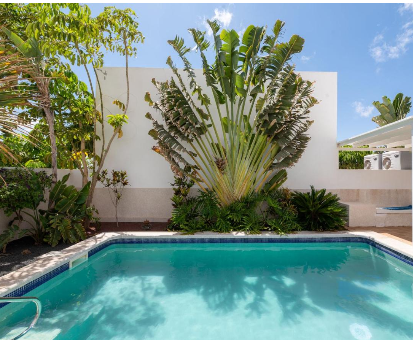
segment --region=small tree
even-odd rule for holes
[[[72,136],[75,142],[70,146],[73,163],[81,170],[84,185],[90,180],[91,184],[86,206],[91,206],[96,185],[113,141],[123,136],[122,127],[128,121],[129,91],[129,58],[137,55],[137,43],[144,42],[144,37],[139,30],[135,12],[130,9],[118,9],[109,6],[101,13],[94,17],[88,5],[72,4],[61,4],[31,3],[26,5],[9,4],[0,8],[0,21],[18,32],[21,37],[37,41],[43,57],[55,62],[52,69],[55,73],[49,89],[52,93],[50,107],[54,109],[55,123],[59,125],[59,133]],[[119,109],[119,113],[107,114],[104,104],[99,75],[100,69],[104,64],[104,59],[107,52],[120,54],[125,57],[126,99],[125,104],[116,99],[114,103]],[[60,66],[67,61],[71,64],[83,67],[87,75],[89,89],[84,89],[82,84]],[[63,112],[68,114],[70,131],[63,131],[67,127],[65,118],[55,116]],[[109,136],[105,132],[107,124],[113,128]],[[57,154],[57,149],[52,147],[52,158]],[[63,83],[53,84],[54,81],[68,82],[66,87]],[[76,125],[70,119],[76,115]],[[68,63],[65,68],[71,69]],[[96,144],[100,140],[100,147]]]
[[[388,97],[385,96],[382,98],[383,102],[381,103],[378,101],[374,101],[373,104],[380,113],[380,115],[373,117],[372,120],[374,122],[380,127],[394,122],[405,118],[410,111],[412,103],[411,102],[411,97],[404,97],[403,93],[398,93],[392,102]]]
[[[120,201],[122,197],[123,189],[129,184],[126,171],[120,171],[112,170],[111,175],[112,177],[108,176],[108,172],[106,169],[101,171],[98,177],[99,182],[101,182],[105,188],[108,188],[111,200],[115,208],[115,214],[117,227],[119,227],[118,220],[118,208]]]
[[[16,52],[21,53],[21,58],[27,66],[25,70],[17,74],[17,82],[20,83],[25,80],[33,83],[33,86],[25,84],[23,91],[19,89],[20,84],[7,92],[2,98],[1,105],[8,106],[14,108],[24,106],[22,105],[30,106],[34,105],[43,111],[48,125],[51,150],[52,176],[52,189],[57,181],[57,152],[56,137],[54,127],[54,113],[51,107],[50,90],[49,92],[50,77],[45,76],[45,70],[46,60],[43,55],[39,46],[38,41],[34,38],[30,38],[25,41],[16,34],[3,26],[2,32],[6,35]],[[35,87],[35,91],[31,91],[27,96],[27,90],[31,87]],[[25,100],[22,102],[19,98],[23,92]]]

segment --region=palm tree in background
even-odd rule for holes
[[[404,97],[403,93],[398,93],[392,102],[388,97],[384,96],[382,104],[378,101],[374,101],[373,104],[380,113],[380,115],[373,117],[372,120],[374,122],[380,127],[394,122],[405,118],[410,111],[411,107],[411,97]]]

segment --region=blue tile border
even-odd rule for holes
[[[380,244],[368,238],[354,236],[356,237],[329,237],[283,238],[215,238],[202,237],[192,238],[168,238],[164,237],[138,238],[119,238],[106,241],[88,252],[88,256],[91,257],[97,253],[111,245],[122,244],[178,244],[201,243],[340,243],[344,242],[365,243],[406,263],[413,266],[413,258],[412,258],[386,246]]]
[[[62,273],[69,269],[69,262],[67,262],[62,265],[43,275],[33,280],[19,288],[5,295],[4,297],[19,297],[24,295],[43,284]],[[2,303],[1,305],[0,303],[0,308],[1,308],[7,305],[9,303]]]
[[[354,236],[356,237],[327,237],[285,238],[250,238],[246,237],[232,238],[201,237],[191,238],[158,237],[138,238],[119,238],[108,240],[88,251],[88,257],[91,257],[99,252],[112,245],[125,244],[179,244],[202,243],[209,243],[213,244],[220,243],[340,243],[344,242],[361,243],[367,244],[393,257],[406,263],[413,267],[413,258],[400,253],[386,246],[380,244],[368,238]],[[60,266],[4,296],[5,297],[17,297],[22,296],[69,269],[69,261]],[[2,303],[0,308],[5,306],[9,303]]]

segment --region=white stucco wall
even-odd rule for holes
[[[295,166],[288,171],[288,179],[286,186],[292,189],[305,189],[312,185],[318,188],[339,189],[411,189],[411,171],[388,172],[384,171],[338,170],[337,133],[337,72],[299,72],[304,79],[315,81],[315,87],[314,96],[321,102],[312,109],[311,116],[314,122],[309,131],[311,140],[303,156]],[[124,127],[124,136],[120,139],[115,141],[105,164],[108,169],[122,169],[127,171],[130,179],[131,188],[170,188],[169,184],[173,179],[168,163],[160,156],[151,150],[154,140],[147,134],[151,127],[151,122],[143,116],[149,111],[156,117],[160,117],[144,100],[145,93],[149,91],[154,99],[156,90],[151,82],[152,78],[161,81],[169,79],[173,73],[168,69],[132,68],[129,70],[131,95],[129,113],[129,124]],[[124,68],[107,67],[103,69],[105,76],[100,78],[104,95],[104,106],[112,112],[121,113],[112,103],[115,98],[126,102],[126,89]],[[202,87],[202,70],[197,70],[199,82]],[[110,126],[106,133],[110,135]]]

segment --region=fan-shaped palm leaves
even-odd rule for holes
[[[284,23],[278,20],[270,33],[266,35],[266,27],[248,26],[241,40],[236,30],[220,30],[218,23],[209,21],[209,25],[213,33],[214,47],[214,59],[212,63],[208,62],[206,51],[211,46],[204,33],[196,29],[189,29],[202,61],[204,75],[208,89],[204,91],[197,81],[196,74],[187,58],[190,48],[186,47],[183,39],[178,37],[168,42],[182,59],[188,83],[169,57],[167,63],[172,69],[174,77],[168,81],[162,82],[153,81],[160,99],[153,102],[148,92],[144,99],[161,114],[164,122],[159,122],[149,113],[145,116],[153,122],[153,128],[149,133],[158,143],[153,149],[169,162],[174,173],[181,176],[189,166],[193,180],[204,190],[213,190],[223,206],[240,199],[254,191],[270,190],[279,186],[286,180],[286,168],[291,167],[301,156],[310,138],[305,134],[312,123],[309,119],[309,110],[318,102],[312,95],[312,83],[302,80],[289,62],[292,56],[303,49],[304,39],[294,34],[288,42],[278,42]]]
[[[393,101],[393,103],[387,96],[382,97],[383,103],[378,102],[380,101],[374,101],[373,104],[380,113],[380,115],[373,117],[371,120],[380,126],[383,126],[405,118],[409,112],[411,108],[411,97],[404,97],[403,93],[398,93]]]

